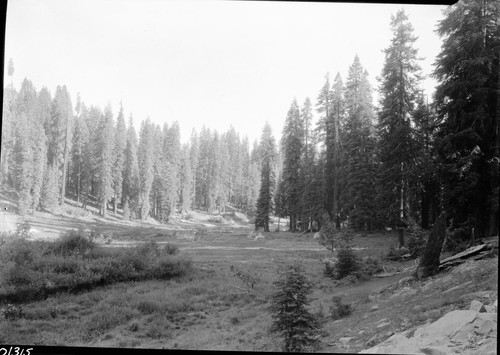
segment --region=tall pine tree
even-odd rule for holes
[[[435,94],[439,124],[437,146],[440,165],[440,177],[443,182],[444,205],[449,217],[453,217],[454,223],[453,228],[467,225],[474,228],[477,236],[498,235],[499,148],[499,113],[498,108],[500,27],[500,2],[493,0],[463,0],[446,10],[444,19],[439,23],[437,31],[444,40],[441,52],[438,56],[434,74],[440,83]]]
[[[380,97],[380,106],[378,128],[380,139],[380,159],[382,163],[379,201],[379,208],[382,212],[385,220],[393,225],[398,224],[409,217],[409,209],[411,194],[411,187],[414,181],[412,174],[414,173],[416,146],[412,124],[412,119],[420,81],[420,67],[418,63],[417,50],[413,46],[417,38],[413,34],[413,28],[404,10],[400,10],[396,14],[391,16],[391,28],[393,35],[390,46],[385,51],[385,60],[381,76]],[[404,246],[404,238],[401,232],[399,243]]]
[[[274,168],[277,153],[275,139],[272,133],[270,124],[267,121],[263,129],[259,148],[261,156],[261,179],[259,195],[256,207],[255,229],[263,228],[264,232],[269,232],[269,219],[270,215],[273,211],[273,197],[276,180]]]

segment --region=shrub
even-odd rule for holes
[[[223,221],[223,217],[221,216],[211,216],[208,221],[212,223],[222,223]]]
[[[457,253],[462,251],[466,249],[469,244],[471,240],[472,230],[471,226],[467,222],[458,227],[447,232],[446,239],[443,251]]]
[[[81,231],[72,231],[55,242],[33,241],[15,236],[9,240],[0,235],[0,301],[16,302],[42,298],[49,294],[63,290],[73,292],[90,289],[97,286],[125,281],[154,279],[152,278],[167,279],[182,275],[190,271],[192,261],[177,257],[178,249],[176,245],[168,244],[160,249],[156,243],[148,243],[134,248],[114,249],[97,248],[94,242]]]
[[[346,244],[341,247],[338,251],[338,260],[335,265],[336,277],[337,279],[341,279],[349,275],[355,271],[359,268],[356,258],[355,254],[350,245]]]
[[[179,250],[178,246],[175,245],[170,243],[166,243],[162,250],[168,255],[174,255],[178,254]]]
[[[88,254],[91,250],[95,248],[95,243],[81,230],[71,230],[59,238],[54,245],[51,252],[65,256],[69,256],[80,255]]]
[[[324,262],[324,268],[323,272],[326,277],[334,278],[336,277],[335,268],[335,263],[332,262],[328,260],[327,260],[325,261]]]
[[[133,332],[137,332],[138,331],[140,327],[138,323],[137,322],[133,322],[130,326],[129,330]]]
[[[306,278],[303,266],[298,263],[287,266],[279,272],[279,279],[274,282],[276,290],[272,297],[270,309],[272,317],[274,321],[270,330],[271,332],[280,334],[284,339],[284,351],[291,352],[299,352],[309,348],[317,348],[319,344],[319,325],[315,316],[306,309],[309,303],[307,296],[311,291],[312,287],[310,282]]]
[[[412,258],[416,258],[421,256],[425,248],[427,241],[428,233],[423,230],[417,223],[410,219],[408,225],[409,223],[408,231],[410,236],[407,241],[408,251]]]
[[[354,275],[359,279],[364,280],[362,279],[367,279],[373,275],[381,272],[384,271],[383,267],[382,267],[377,259],[371,257],[367,257],[365,258],[359,262],[359,266],[358,270],[354,272]]]
[[[391,245],[385,257],[386,260],[393,261],[397,261],[401,260],[403,255],[407,254],[408,249],[397,249],[392,245]]]
[[[191,260],[186,259],[182,259],[174,256],[160,258],[156,264],[151,270],[152,277],[160,279],[168,279],[176,276],[180,276],[185,274],[190,270],[192,265]]]
[[[416,258],[420,257],[423,253],[427,242],[425,234],[421,233],[411,235],[408,239],[407,243],[409,252],[410,253],[412,258]]]
[[[29,222],[26,220],[25,220],[21,223],[17,224],[16,233],[17,236],[23,238],[27,238],[31,236],[30,229],[31,231],[31,226]]]
[[[23,307],[22,305],[16,306],[11,304],[7,304],[2,310],[2,314],[5,319],[10,320],[17,320],[23,317],[24,315],[23,311]]]
[[[160,249],[157,243],[153,241],[148,242],[136,247],[135,249],[131,249],[134,251],[139,255],[149,260],[156,260],[159,256],[160,258],[161,253]]]
[[[81,217],[86,217],[90,215],[92,213],[89,211],[81,207],[75,206],[65,205],[62,211],[65,214],[70,216]]]
[[[335,320],[340,319],[352,313],[352,309],[351,305],[342,303],[341,297],[335,296],[332,299],[332,303],[333,303],[330,308],[331,319]]]
[[[158,312],[161,310],[161,307],[157,302],[149,300],[143,300],[138,303],[136,307],[142,314],[150,314]]]

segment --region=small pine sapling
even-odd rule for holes
[[[272,315],[273,321],[271,332],[279,334],[284,340],[283,350],[289,352],[299,352],[308,349],[316,349],[319,344],[319,324],[316,316],[308,311],[307,307],[309,303],[307,296],[311,291],[312,285],[306,278],[303,266],[298,263],[286,266],[284,270],[279,270],[279,278],[274,283],[276,290],[272,297],[270,310]]]

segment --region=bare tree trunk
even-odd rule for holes
[[[402,161],[401,164],[401,178],[400,199],[400,223],[401,225],[396,229],[398,229],[399,247],[400,248],[405,246],[404,233],[404,228],[403,224],[404,218],[404,185],[403,174],[404,166]]]
[[[440,263],[440,256],[446,234],[446,216],[443,211],[439,217],[429,236],[424,252],[423,256],[421,257],[419,265],[416,271],[417,278],[425,278],[434,275],[438,272]]]

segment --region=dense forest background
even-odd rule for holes
[[[13,86],[14,61],[7,63],[10,80],[4,90],[1,153],[1,185],[17,192],[20,214],[25,215],[41,209],[50,210],[70,198],[83,205],[96,204],[103,216],[120,211],[125,219],[155,219],[166,224],[172,214],[194,209],[223,212],[229,204],[254,216],[256,227],[268,230],[270,215],[289,219],[291,231],[318,230],[326,220],[334,220],[338,229],[343,225],[367,232],[390,226],[420,225],[424,229],[430,228],[443,210],[447,213],[449,227],[457,238],[468,238],[473,232],[478,238],[498,234],[499,149],[498,126],[499,116],[500,2],[492,0],[464,0],[448,8],[437,27],[437,33],[443,39],[442,50],[436,59],[433,75],[439,83],[432,97],[423,95],[420,83],[423,77],[411,22],[403,10],[393,15],[391,21],[392,41],[385,50],[385,63],[376,88],[372,87],[361,59],[355,56],[346,77],[327,75],[314,103],[309,97],[302,103],[292,100],[280,139],[275,138],[269,124],[263,127],[261,141],[251,142],[231,128],[223,134],[203,126],[199,132],[193,130],[189,143],[181,144],[178,122],[158,126],[145,119],[136,132],[132,117],[125,118],[123,106],[115,116],[110,106],[103,108],[87,104],[78,96],[73,103],[66,86],[58,86],[53,95],[45,86],[38,91],[27,78],[18,90]],[[320,119],[313,125],[313,109],[320,113]],[[378,90],[379,102],[373,103],[373,90]]]

